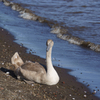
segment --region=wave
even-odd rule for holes
[[[60,24],[55,21],[52,21],[48,20],[45,18],[38,16],[35,14],[30,10],[22,7],[20,4],[11,2],[7,0],[0,0],[2,2],[3,2],[4,5],[9,6],[13,9],[12,10],[18,11],[19,13],[19,17],[21,17],[28,20],[38,21],[42,23],[47,23],[48,25],[51,29],[50,33],[52,33],[56,34],[58,38],[68,41],[70,43],[78,45],[84,47],[88,48],[94,51],[100,52],[100,45],[98,44],[93,43],[88,41],[86,41],[78,37],[74,36],[71,34],[69,34],[68,29],[66,27],[59,25]]]

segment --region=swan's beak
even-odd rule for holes
[[[47,47],[46,51],[48,52],[51,46],[50,43]]]

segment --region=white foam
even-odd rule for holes
[[[57,37],[61,38],[63,36],[61,35],[63,34],[59,33],[58,32]]]
[[[69,42],[73,44],[80,45],[81,43],[71,38],[71,39],[68,40]]]
[[[91,49],[95,51],[100,51],[100,46],[98,45],[91,45],[90,48]]]
[[[23,10],[18,13],[22,14],[25,13],[25,10]]]
[[[33,21],[37,20],[38,16],[37,16],[33,14],[32,15],[32,20],[35,20]]]
[[[10,2],[4,2],[4,5],[9,6],[10,4]]]
[[[12,5],[12,10],[16,10],[16,6],[14,5]]]
[[[71,37],[68,35],[62,35],[60,38],[64,40],[70,41],[69,40]]]
[[[12,10],[20,11],[21,10],[19,6],[15,4],[12,5]]]
[[[56,34],[60,33],[60,27],[54,27],[56,28],[51,28],[50,34],[51,33],[55,33]]]
[[[29,13],[23,13],[19,15],[21,17],[25,19],[27,19],[31,20],[33,16]]]

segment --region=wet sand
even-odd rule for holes
[[[15,52],[18,52],[24,61],[29,60],[36,62],[34,61],[36,61],[45,66],[45,59],[41,58],[38,56],[33,55],[30,53],[31,54],[26,53],[27,48],[23,47],[21,43],[21,45],[16,44],[18,43],[12,42],[14,41],[14,37],[7,31],[1,28],[0,29],[0,100],[100,100],[100,99],[94,96],[94,94],[89,91],[88,86],[86,87],[82,84],[78,82],[77,82],[76,78],[68,74],[69,70],[70,72],[71,70],[59,68],[55,66],[55,68],[57,71],[60,77],[60,80],[58,84],[53,86],[51,86],[35,83],[32,85],[30,85],[22,81],[17,80],[15,75],[13,71],[14,70],[14,66],[11,63],[11,58]]]

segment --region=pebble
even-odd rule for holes
[[[6,72],[7,75],[11,74],[9,73],[11,72]]]
[[[3,90],[5,88],[1,87],[0,86],[0,90]]]
[[[60,64],[57,65],[60,66]]]
[[[4,63],[1,64],[4,65]]]
[[[93,94],[97,93],[95,92],[97,91],[93,91]]]
[[[87,91],[84,91],[84,93],[87,93]]]
[[[31,85],[34,86],[34,84]]]
[[[59,88],[59,86],[56,87]]]
[[[88,95],[84,95],[84,98],[88,97],[86,96]]]
[[[72,98],[72,100],[75,100],[75,98]]]
[[[21,90],[18,91],[21,92]]]
[[[69,96],[72,96],[70,93]]]

